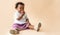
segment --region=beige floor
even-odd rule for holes
[[[26,31],[21,31],[20,34],[17,35],[60,35],[60,32],[38,32],[31,30],[24,30]],[[12,35],[9,33],[5,34],[8,35]]]
[[[15,3],[19,1],[21,1],[25,3],[25,10],[29,19],[31,23],[31,24],[35,26],[35,29],[37,29],[37,26],[40,21],[42,25],[41,30],[40,32],[32,31],[33,30],[21,32],[21,35],[60,35],[60,0],[0,0],[0,35],[10,35],[8,31],[9,31],[13,23],[13,17],[15,10],[14,6],[15,8]]]

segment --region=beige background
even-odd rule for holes
[[[6,31],[9,31],[13,22],[13,15],[15,11],[14,6],[15,8],[15,3],[19,1],[21,1],[25,3],[25,10],[29,19],[31,23],[31,24],[35,26],[35,29],[37,29],[37,25],[40,21],[42,23],[41,32],[39,33],[44,32],[45,32],[45,33],[49,35],[49,34],[52,35],[57,35],[60,31],[60,0],[0,0],[0,35],[4,35],[8,32]],[[49,32],[50,33],[48,33],[48,32]],[[47,33],[46,33],[46,32],[47,32]]]

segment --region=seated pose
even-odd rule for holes
[[[34,30],[34,26],[30,24],[29,20],[24,10],[24,5],[25,7],[24,3],[20,2],[17,2],[15,7],[16,11],[14,15],[14,24],[12,26],[12,30],[11,28],[10,33],[14,35],[15,34],[20,34],[18,33],[22,30],[30,29]],[[39,31],[40,26],[41,28],[41,23],[39,23],[38,26],[37,31]]]

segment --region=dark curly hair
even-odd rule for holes
[[[22,2],[17,2],[15,6],[16,9],[18,6],[19,5],[23,5],[24,7],[24,3]]]

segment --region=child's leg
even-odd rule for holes
[[[12,27],[12,29],[10,31],[11,34],[14,35],[19,34],[19,30],[16,29],[19,29],[17,24],[13,24]]]
[[[33,25],[29,25],[29,27],[28,25],[29,29],[35,30]],[[41,23],[39,23],[38,26],[37,31],[40,31]]]
[[[34,26],[33,25],[29,25],[28,28],[34,30]]]

